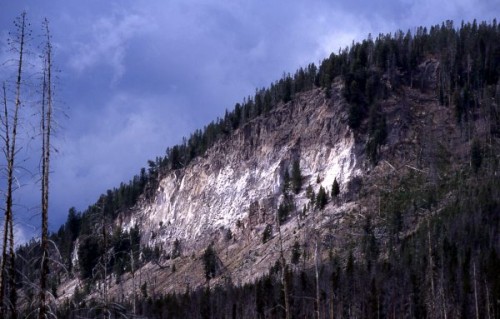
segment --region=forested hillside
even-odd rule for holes
[[[108,313],[110,317],[193,318],[500,318],[500,27],[496,21],[463,23],[459,27],[448,21],[433,27],[373,36],[329,56],[318,66],[312,64],[280,79],[237,104],[221,118],[196,131],[181,144],[168,148],[165,154],[153,160],[127,183],[107,191],[83,213],[70,208],[66,223],[52,236],[50,279],[53,293],[53,309],[60,318],[97,317]],[[252,226],[259,238],[248,239],[231,229],[201,252],[183,253],[182,241],[172,242],[168,251],[160,245],[150,245],[152,235],[139,226],[123,227],[125,220],[133,220],[140,209],[158,200],[162,180],[170,175],[180,174],[197,161],[203,161],[210,149],[231,140],[236,134],[289,108],[296,108],[306,98],[321,101],[317,109],[337,107],[335,115],[345,114],[345,121],[355,140],[354,153],[360,173],[345,185],[320,183],[324,177],[314,171],[307,179],[301,175],[300,161],[287,163],[279,179],[282,183],[271,219]],[[234,275],[225,277],[223,251],[227,247],[252,240],[262,242],[263,247],[276,246],[276,262],[257,281],[240,283]],[[36,293],[30,285],[40,275],[32,262],[40,253],[39,245],[35,240],[17,249],[19,304],[27,316],[35,306]],[[207,280],[202,284],[163,291],[136,276],[142,267],[155,267],[169,276],[180,276],[189,263],[199,263]],[[134,281],[133,295],[98,295],[95,290]],[[64,284],[71,281],[78,284],[69,298]],[[316,233],[317,237],[300,238],[301,233]],[[164,260],[175,261],[164,266]]]

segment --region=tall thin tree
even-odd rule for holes
[[[279,259],[281,267],[281,278],[283,289],[284,300],[285,304],[284,308],[285,312],[285,318],[290,319],[291,317],[290,307],[289,294],[289,289],[288,285],[287,276],[288,269],[284,255],[283,238],[282,240],[281,225],[279,215],[280,214],[276,214],[276,221],[278,232],[279,238],[278,236],[279,242],[279,252],[280,256]]]
[[[7,264],[9,224],[8,221],[10,217],[9,213],[11,212],[6,209],[5,210],[4,231],[2,245],[2,255],[0,275],[0,317],[4,318],[5,310],[5,293],[6,285],[5,283],[8,277],[7,274]],[[5,134],[3,138],[5,146],[4,147],[4,154],[7,160],[9,155],[10,145],[9,123],[8,114],[8,109],[6,87],[4,82],[3,85],[3,96],[4,112],[2,122],[2,124],[5,129]]]
[[[41,185],[42,221],[41,246],[42,256],[41,265],[39,307],[39,318],[44,318],[48,315],[47,298],[47,277],[49,272],[48,225],[49,189],[50,155],[50,141],[52,125],[53,96],[52,85],[52,50],[51,39],[48,20],[44,19],[43,25],[45,33],[44,64],[42,90],[41,128],[42,142],[42,177]]]
[[[7,105],[4,102],[5,131],[4,143],[5,147],[4,151],[7,163],[7,184],[5,208],[5,215],[2,254],[2,260],[0,268],[0,295],[1,299],[0,306],[0,317],[4,319],[6,311],[5,295],[6,291],[6,281],[8,278],[9,284],[9,300],[8,305],[11,312],[11,318],[17,318],[17,295],[15,283],[15,256],[13,226],[13,203],[15,156],[17,152],[16,143],[17,131],[18,127],[19,111],[21,107],[21,89],[23,69],[23,61],[25,46],[25,40],[28,35],[26,12],[23,12],[15,22],[17,30],[17,34],[12,40],[13,48],[18,52],[17,70],[15,86],[15,96],[14,113],[12,119],[10,119]],[[12,120],[12,127],[8,124]],[[7,270],[7,256],[9,260]],[[7,245],[8,247],[8,257],[7,254]]]

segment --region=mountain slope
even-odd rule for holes
[[[208,236],[222,228],[235,232],[237,220],[254,219],[243,225],[250,228],[254,224],[273,221],[274,212],[277,208],[279,198],[282,192],[284,171],[290,169],[294,160],[299,160],[304,182],[312,184],[318,189],[315,180],[318,175],[322,178],[322,184],[328,188],[336,177],[341,185],[345,185],[356,172],[357,157],[354,153],[355,144],[353,134],[347,125],[347,116],[338,92],[335,99],[325,99],[318,90],[299,95],[294,101],[280,106],[266,116],[257,117],[233,133],[231,137],[217,143],[202,157],[195,160],[184,169],[172,172],[161,181],[153,203],[142,208],[129,223],[129,227],[137,222],[155,235],[155,239],[148,239],[147,231],[143,233],[143,239],[150,244],[158,242],[172,242],[176,239],[182,240],[189,248],[202,238]],[[304,196],[298,196],[295,204],[301,208],[305,202]],[[250,210],[257,215],[249,216]]]
[[[500,279],[496,270],[500,267],[500,194],[499,169],[500,139],[499,27],[494,24],[467,24],[456,30],[449,23],[427,30],[419,28],[416,35],[399,33],[368,40],[323,61],[318,70],[312,65],[280,80],[201,132],[195,132],[185,144],[173,148],[128,185],[109,192],[81,215],[73,212],[65,226],[52,238],[58,243],[69,272],[54,270],[53,277],[61,316],[95,316],[111,308],[115,316],[139,313],[149,317],[208,318],[356,317],[371,318],[377,315],[388,317],[499,317]],[[333,191],[335,179],[340,186],[338,195]]]

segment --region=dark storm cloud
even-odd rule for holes
[[[3,4],[0,27],[4,39],[15,16],[25,9],[36,29],[45,15],[50,20],[56,54],[55,59],[61,71],[57,91],[59,106],[69,117],[61,116],[55,143],[59,152],[53,159],[51,219],[53,229],[63,221],[70,205],[82,209],[96,200],[99,194],[133,177],[148,160],[164,153],[166,147],[178,142],[195,129],[202,127],[258,88],[266,86],[286,72],[293,72],[296,68],[315,62],[367,35],[436,24],[452,18],[458,23],[462,20],[492,20],[498,12],[495,1],[407,1],[365,1],[361,0],[339,1],[159,1],[56,1],[9,1]],[[38,200],[35,185],[22,192],[32,208]],[[6,57],[4,49],[0,58]]]

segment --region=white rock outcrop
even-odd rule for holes
[[[144,243],[152,246],[160,243],[167,246],[177,239],[195,249],[205,246],[204,239],[209,238],[223,229],[235,229],[238,221],[249,224],[250,205],[257,201],[259,209],[258,220],[263,221],[268,216],[273,216],[279,203],[283,176],[285,169],[290,169],[294,160],[299,159],[304,182],[303,191],[295,197],[297,208],[306,203],[305,188],[310,184],[317,193],[320,185],[330,190],[335,177],[343,188],[353,176],[358,174],[354,135],[347,125],[347,116],[338,90],[333,90],[333,99],[325,99],[324,95],[315,90],[306,94],[302,94],[291,103],[283,104],[267,115],[258,117],[242,126],[229,137],[219,142],[207,151],[205,155],[196,159],[184,168],[171,172],[162,179],[153,202],[143,205],[138,213],[134,214],[134,219],[128,221],[128,227],[137,222],[140,226]],[[317,183],[318,175],[321,181]]]

